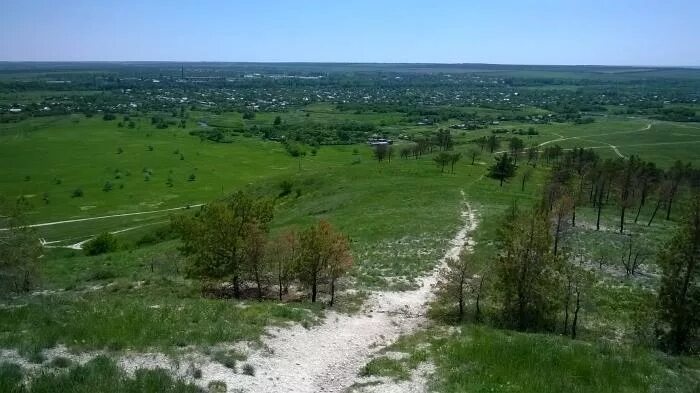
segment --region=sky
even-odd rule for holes
[[[0,4],[0,61],[189,61],[457,63],[700,66],[700,0],[354,0],[227,0],[2,0]]]

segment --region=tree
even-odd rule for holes
[[[299,238],[294,231],[289,231],[282,234],[268,243],[267,250],[267,258],[270,262],[269,264],[272,268],[277,282],[278,290],[278,297],[281,302],[283,295],[287,293],[294,274],[295,269],[300,257],[300,249]]]
[[[621,257],[621,264],[625,267],[626,278],[634,275],[637,269],[644,261],[646,257],[646,250],[642,247],[634,247],[634,243],[632,235],[628,235],[627,244]]]
[[[246,226],[244,240],[244,262],[251,278],[255,283],[257,291],[257,299],[260,301],[263,297],[263,288],[267,282],[269,269],[266,265],[267,260],[265,254],[267,239],[267,234],[264,226],[259,225],[256,221],[252,221]]]
[[[680,161],[676,161],[672,167],[668,170],[667,174],[667,178],[669,182],[669,188],[666,194],[666,208],[667,212],[666,216],[666,220],[669,220],[671,215],[672,205],[680,185],[683,181],[685,179],[686,175],[690,168],[690,162],[686,166]]]
[[[390,160],[391,155],[392,151],[392,147],[390,145],[386,144],[378,144],[374,146],[374,155],[378,162],[379,163],[380,163],[385,160],[391,161]]]
[[[476,142],[476,143],[480,148],[480,152],[483,152],[484,148],[487,146],[488,142],[487,138],[486,136],[482,136],[482,137],[477,139]]]
[[[454,173],[454,167],[457,162],[461,159],[461,153],[455,153],[450,155],[451,173]]]
[[[251,228],[256,224],[258,230],[267,232],[269,223],[272,218],[273,206],[270,200],[255,197],[243,192],[237,192],[228,198],[210,203],[195,215],[181,215],[173,218],[173,226],[182,239],[180,251],[190,259],[188,268],[189,274],[205,280],[225,280],[232,284],[234,297],[241,297],[241,286],[246,269],[246,262],[249,257],[246,252],[246,244],[251,241],[248,237],[252,235]]]
[[[553,253],[556,257],[558,253],[558,246],[563,233],[568,227],[568,218],[573,206],[572,198],[568,194],[564,194],[556,201],[553,212],[554,230],[554,238]]]
[[[643,208],[650,193],[658,186],[660,179],[660,172],[656,167],[654,163],[646,162],[642,167],[636,179],[635,188],[639,189],[638,202],[638,207],[634,222],[637,223],[642,209]]]
[[[436,141],[441,151],[446,151],[451,149],[453,145],[452,137],[450,131],[445,129],[439,129],[436,137]]]
[[[471,160],[471,165],[475,165],[476,158],[477,159],[480,155],[480,151],[477,149],[470,149],[468,153],[469,156]]]
[[[585,269],[566,262],[563,266],[563,275],[566,280],[564,302],[564,317],[562,334],[566,335],[570,334],[572,339],[576,339],[577,335],[577,328],[583,301],[583,297],[590,287],[593,279],[591,273]]]
[[[492,136],[489,136],[486,142],[486,144],[490,150],[490,153],[494,153],[495,149],[497,149],[500,145],[500,140],[494,135],[490,135]]]
[[[525,146],[524,141],[518,137],[514,137],[509,140],[509,148],[513,157],[515,162],[517,163],[517,157],[523,150]]]
[[[452,158],[450,154],[445,152],[441,152],[436,155],[433,159],[440,168],[441,169],[441,173],[444,173],[444,169],[448,163],[450,163]]]
[[[505,180],[515,175],[516,167],[514,161],[508,153],[503,153],[495,157],[496,163],[489,168],[489,176],[496,179],[500,179],[500,186],[502,186],[504,181]]]
[[[526,152],[527,156],[527,163],[533,165],[531,166],[536,167],[539,156],[539,148],[536,144],[529,147]]]
[[[524,170],[522,177],[521,190],[523,193],[525,190],[525,186],[527,181],[529,181],[533,174],[533,172],[532,168],[528,167],[528,168]]]
[[[515,216],[510,223],[506,223],[504,228],[501,232],[502,250],[496,261],[496,286],[500,296],[503,323],[520,331],[529,330],[551,329],[554,325],[554,317],[559,300],[560,286],[559,273],[561,262],[552,252],[552,239],[546,214],[535,210],[525,213],[515,212]]]
[[[276,116],[273,122],[274,127],[275,126],[277,126],[281,125],[282,121],[280,116]]]
[[[86,254],[91,256],[96,255],[112,252],[116,250],[118,246],[118,243],[116,237],[110,233],[105,232],[88,241],[83,245],[83,249]]]
[[[25,225],[24,216],[27,207],[23,199],[13,204],[0,199],[0,237],[0,295],[9,292],[25,292],[31,289],[38,275],[39,258],[41,257],[41,247],[40,242],[34,230]]]
[[[480,321],[480,303],[485,275],[475,274],[469,256],[469,252],[465,249],[460,254],[458,258],[451,258],[447,259],[444,267],[439,272],[437,287],[438,296],[451,304],[457,303],[459,319],[464,319],[466,304],[469,296],[475,296],[476,304],[475,320]]]
[[[700,326],[700,195],[695,195],[689,212],[685,218],[683,226],[677,230],[674,236],[662,249],[659,254],[658,260],[662,270],[661,284],[658,294],[658,311],[661,327],[662,343],[667,350],[674,353],[682,353],[691,351],[690,343],[694,341],[697,337]]]
[[[630,205],[632,200],[632,190],[634,183],[635,174],[639,165],[639,159],[632,155],[624,164],[618,174],[617,184],[618,192],[618,201],[620,208],[620,233],[624,233],[625,215],[627,209]]]
[[[331,306],[334,300],[336,280],[350,268],[352,262],[347,237],[338,232],[326,220],[322,220],[301,233],[299,239],[301,251],[298,268],[299,280],[311,290],[311,301],[316,302],[319,287],[325,275],[330,279]]]
[[[350,269],[352,267],[353,261],[350,251],[348,237],[338,233],[332,245],[331,257],[328,262],[328,272],[330,296],[329,306],[330,304],[331,308],[334,304],[337,280],[347,273]]]

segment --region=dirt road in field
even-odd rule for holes
[[[439,269],[448,258],[457,258],[463,247],[471,248],[473,244],[469,234],[478,226],[477,215],[469,203],[465,202],[462,214],[463,224],[450,242],[449,248],[431,274],[422,278],[418,289],[400,292],[372,292],[360,313],[353,315],[345,315],[329,311],[321,324],[307,329],[299,325],[289,328],[276,328],[269,331],[270,335],[262,340],[266,349],[251,354],[246,361],[255,368],[255,376],[234,373],[217,362],[209,362],[202,365],[202,379],[197,382],[203,386],[214,380],[224,381],[230,390],[249,392],[341,392],[353,385],[361,368],[369,361],[371,356],[395,341],[401,335],[410,333],[427,324],[426,305],[433,297],[433,287],[437,281]],[[392,387],[392,391],[422,391],[420,386],[404,384],[405,388]]]
[[[89,217],[83,218],[66,220],[49,222],[33,224],[26,226],[32,228],[51,226],[63,224],[90,221],[107,219],[112,218],[124,217],[160,213],[181,210],[203,206],[205,204],[199,203],[180,207],[157,210],[141,212],[126,213],[93,217]],[[9,230],[9,228],[0,228],[0,231],[4,231]]]
[[[644,127],[636,130],[619,132],[598,134],[592,135],[588,135],[581,137],[582,136],[564,137],[560,136],[559,138],[552,139],[539,144],[538,147],[542,147],[552,143],[568,140],[575,139],[580,139],[593,137],[615,135],[619,135],[636,133],[645,131],[650,130],[653,124],[649,123]],[[621,156],[621,154],[617,151],[616,153]],[[610,147],[614,147],[612,144]],[[598,142],[601,143],[606,143],[604,142]]]

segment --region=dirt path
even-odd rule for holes
[[[202,365],[202,379],[197,382],[205,386],[210,381],[217,380],[224,381],[231,390],[249,392],[342,392],[353,384],[359,371],[368,361],[372,355],[393,342],[401,335],[409,333],[428,323],[425,304],[433,298],[432,288],[437,281],[437,272],[447,258],[456,258],[464,247],[472,247],[469,235],[477,226],[476,213],[466,201],[462,212],[463,224],[450,243],[449,248],[432,273],[420,280],[420,286],[417,290],[398,292],[373,292],[359,314],[345,315],[329,311],[322,324],[308,329],[298,325],[290,328],[276,328],[269,331],[270,335],[262,341],[265,349],[251,354],[246,361],[255,367],[255,376],[237,374],[216,362],[208,362]]]
[[[45,241],[44,239],[40,239],[41,245],[46,248],[66,248],[76,250],[83,250],[83,245],[94,238],[99,235],[91,235],[84,239],[77,242],[63,245],[54,245],[60,243],[64,243],[70,240],[68,239],[52,241]],[[170,221],[159,221],[136,226],[123,229],[115,231],[108,232],[113,235],[130,231],[142,228],[149,226],[163,224]]]
[[[542,147],[552,143],[573,139],[578,139],[594,137],[603,136],[615,135],[628,134],[636,133],[646,131],[651,129],[653,123],[649,123],[644,127],[636,130],[611,133],[607,133],[590,135],[581,136],[565,137],[560,136],[560,137],[555,139],[549,140],[539,144],[538,147]],[[621,154],[616,151],[619,155]],[[599,143],[604,143],[603,141]],[[612,147],[612,145],[609,146]]]
[[[120,214],[74,219],[41,223],[33,224],[26,226],[31,228],[57,225],[61,224],[72,223],[105,219],[131,216],[151,214],[167,212],[172,211],[183,210],[202,206],[205,204],[199,203],[180,207],[157,210],[141,212],[126,213]],[[5,231],[9,230],[9,228],[0,228],[0,231]]]

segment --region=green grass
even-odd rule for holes
[[[321,308],[302,303],[283,305],[272,302],[250,302],[202,298],[199,283],[182,277],[182,264],[175,250],[175,242],[166,242],[132,251],[125,251],[93,257],[78,255],[72,256],[70,251],[57,251],[52,259],[44,259],[42,268],[45,295],[27,295],[7,301],[12,307],[0,307],[0,347],[17,348],[29,357],[40,353],[41,349],[63,344],[75,349],[140,349],[157,348],[166,351],[189,345],[201,346],[243,340],[256,340],[266,326],[290,321],[312,323]]]
[[[106,357],[97,357],[84,365],[71,367],[68,371],[55,372],[41,372],[37,374],[26,376],[26,383],[22,383],[25,377],[20,367],[6,363],[0,364],[0,393],[38,393],[61,392],[86,393],[90,392],[112,393],[144,393],[148,392],[189,393],[203,392],[198,387],[180,380],[176,380],[166,371],[162,369],[150,370],[137,370],[133,376],[128,376],[111,360]]]
[[[244,340],[256,340],[266,326],[287,321],[303,322],[313,320],[315,314],[303,306],[279,305],[269,302],[245,302],[202,299],[196,292],[188,295],[148,294],[149,289],[121,288],[117,286],[81,295],[40,296],[26,302],[24,306],[0,310],[0,346],[18,348],[22,353],[30,354],[62,343],[71,348],[88,350],[103,349],[121,350],[126,349],[147,350],[154,347],[165,351],[190,345],[201,346]],[[177,291],[178,288],[161,283],[144,284],[155,287],[154,291]]]
[[[145,116],[133,131],[94,117],[67,116],[0,125],[0,187],[0,195],[12,198],[23,196],[35,207],[28,220],[35,222],[157,210],[206,202],[243,187],[266,196],[279,195],[282,180],[292,181],[292,193],[277,200],[271,232],[304,227],[323,217],[350,236],[355,264],[341,288],[359,289],[358,295],[339,296],[338,309],[356,312],[368,289],[405,289],[414,286],[416,278],[433,268],[460,224],[461,190],[480,218],[473,258],[480,267],[491,263],[499,248],[494,242],[501,215],[514,200],[523,208],[537,202],[548,169],[540,165],[522,192],[519,174],[502,187],[484,175],[493,158],[484,153],[473,166],[465,156],[452,173],[441,174],[429,156],[403,161],[396,152],[391,163],[377,164],[367,146],[323,146],[315,156],[309,155],[301,162],[289,156],[279,143],[238,136],[231,145],[202,142],[187,133],[197,125],[191,118],[188,129],[155,130]],[[178,240],[167,240],[136,248],[138,239],[166,225],[174,211],[42,227],[37,230],[45,239],[64,246],[106,231],[117,231],[123,249],[91,258],[76,250],[47,249],[41,261],[41,295],[27,295],[5,301],[9,307],[0,307],[0,347],[15,348],[38,363],[43,362],[42,349],[63,344],[75,350],[156,350],[169,352],[185,346],[206,347],[243,340],[256,340],[268,325],[292,321],[310,325],[320,313],[320,306],[206,299],[201,296],[198,283],[183,277],[185,263],[177,252]],[[480,328],[463,327],[463,332],[437,341],[424,334],[401,341],[391,348],[410,354],[398,361],[382,355],[365,366],[364,374],[404,378],[421,362],[435,356],[441,391],[599,392],[616,391],[675,391],[667,372],[670,367],[684,380],[677,385],[692,385],[682,360],[624,346],[613,347],[538,335],[523,335]],[[555,124],[534,126],[541,134],[527,139],[528,145],[562,137],[579,137],[559,143],[564,147],[593,146],[605,157],[615,156],[607,144],[615,144],[625,154],[639,154],[666,167],[676,158],[698,162],[693,143],[700,135],[693,124],[655,123],[650,130],[640,131],[649,121],[610,116],[585,125]],[[647,285],[618,280],[600,272],[599,284],[584,305],[580,336],[590,341],[634,342],[635,307],[653,297]],[[577,216],[582,225],[571,231],[565,244],[592,257],[603,247],[621,247],[625,237],[614,234],[617,223],[615,209],[604,210],[604,232],[591,231],[595,211],[581,207]],[[308,107],[309,119],[320,122],[350,120],[370,122],[412,134],[436,129],[402,124],[402,114],[339,112],[327,104]],[[627,226],[643,243],[656,246],[666,240],[677,223],[659,218],[651,228],[645,227],[651,207],[642,211],[640,223]],[[238,112],[206,118],[230,127],[271,124],[276,113],[259,113],[254,120],[243,120]],[[466,154],[471,139],[492,133],[488,129],[458,134],[456,150]],[[284,122],[305,122],[305,112],[293,111],[280,114]],[[119,387],[122,376],[109,373],[106,365],[94,373],[103,373]],[[237,354],[222,354],[219,362],[236,366]],[[70,192],[79,186],[86,192],[82,198],[70,198]],[[110,192],[101,191],[106,180],[116,185]],[[143,168],[153,171],[149,181],[144,181]],[[420,344],[432,341],[433,349],[420,348]],[[174,187],[165,186],[167,177],[174,178]],[[501,127],[530,127],[516,122]],[[192,173],[197,174],[194,183],[185,179]],[[42,193],[48,193],[49,203],[42,202]]]
[[[363,367],[359,374],[362,376],[378,376],[389,377],[397,379],[407,379],[409,376],[409,372],[404,366],[401,361],[382,356],[373,359]]]
[[[435,342],[433,350],[436,359],[438,381],[437,392],[517,392],[548,393],[569,392],[576,393],[635,392],[693,392],[698,382],[688,368],[698,368],[697,360],[667,358],[660,354],[643,350],[591,344],[553,336],[508,332],[479,327],[464,327],[461,332]]]

